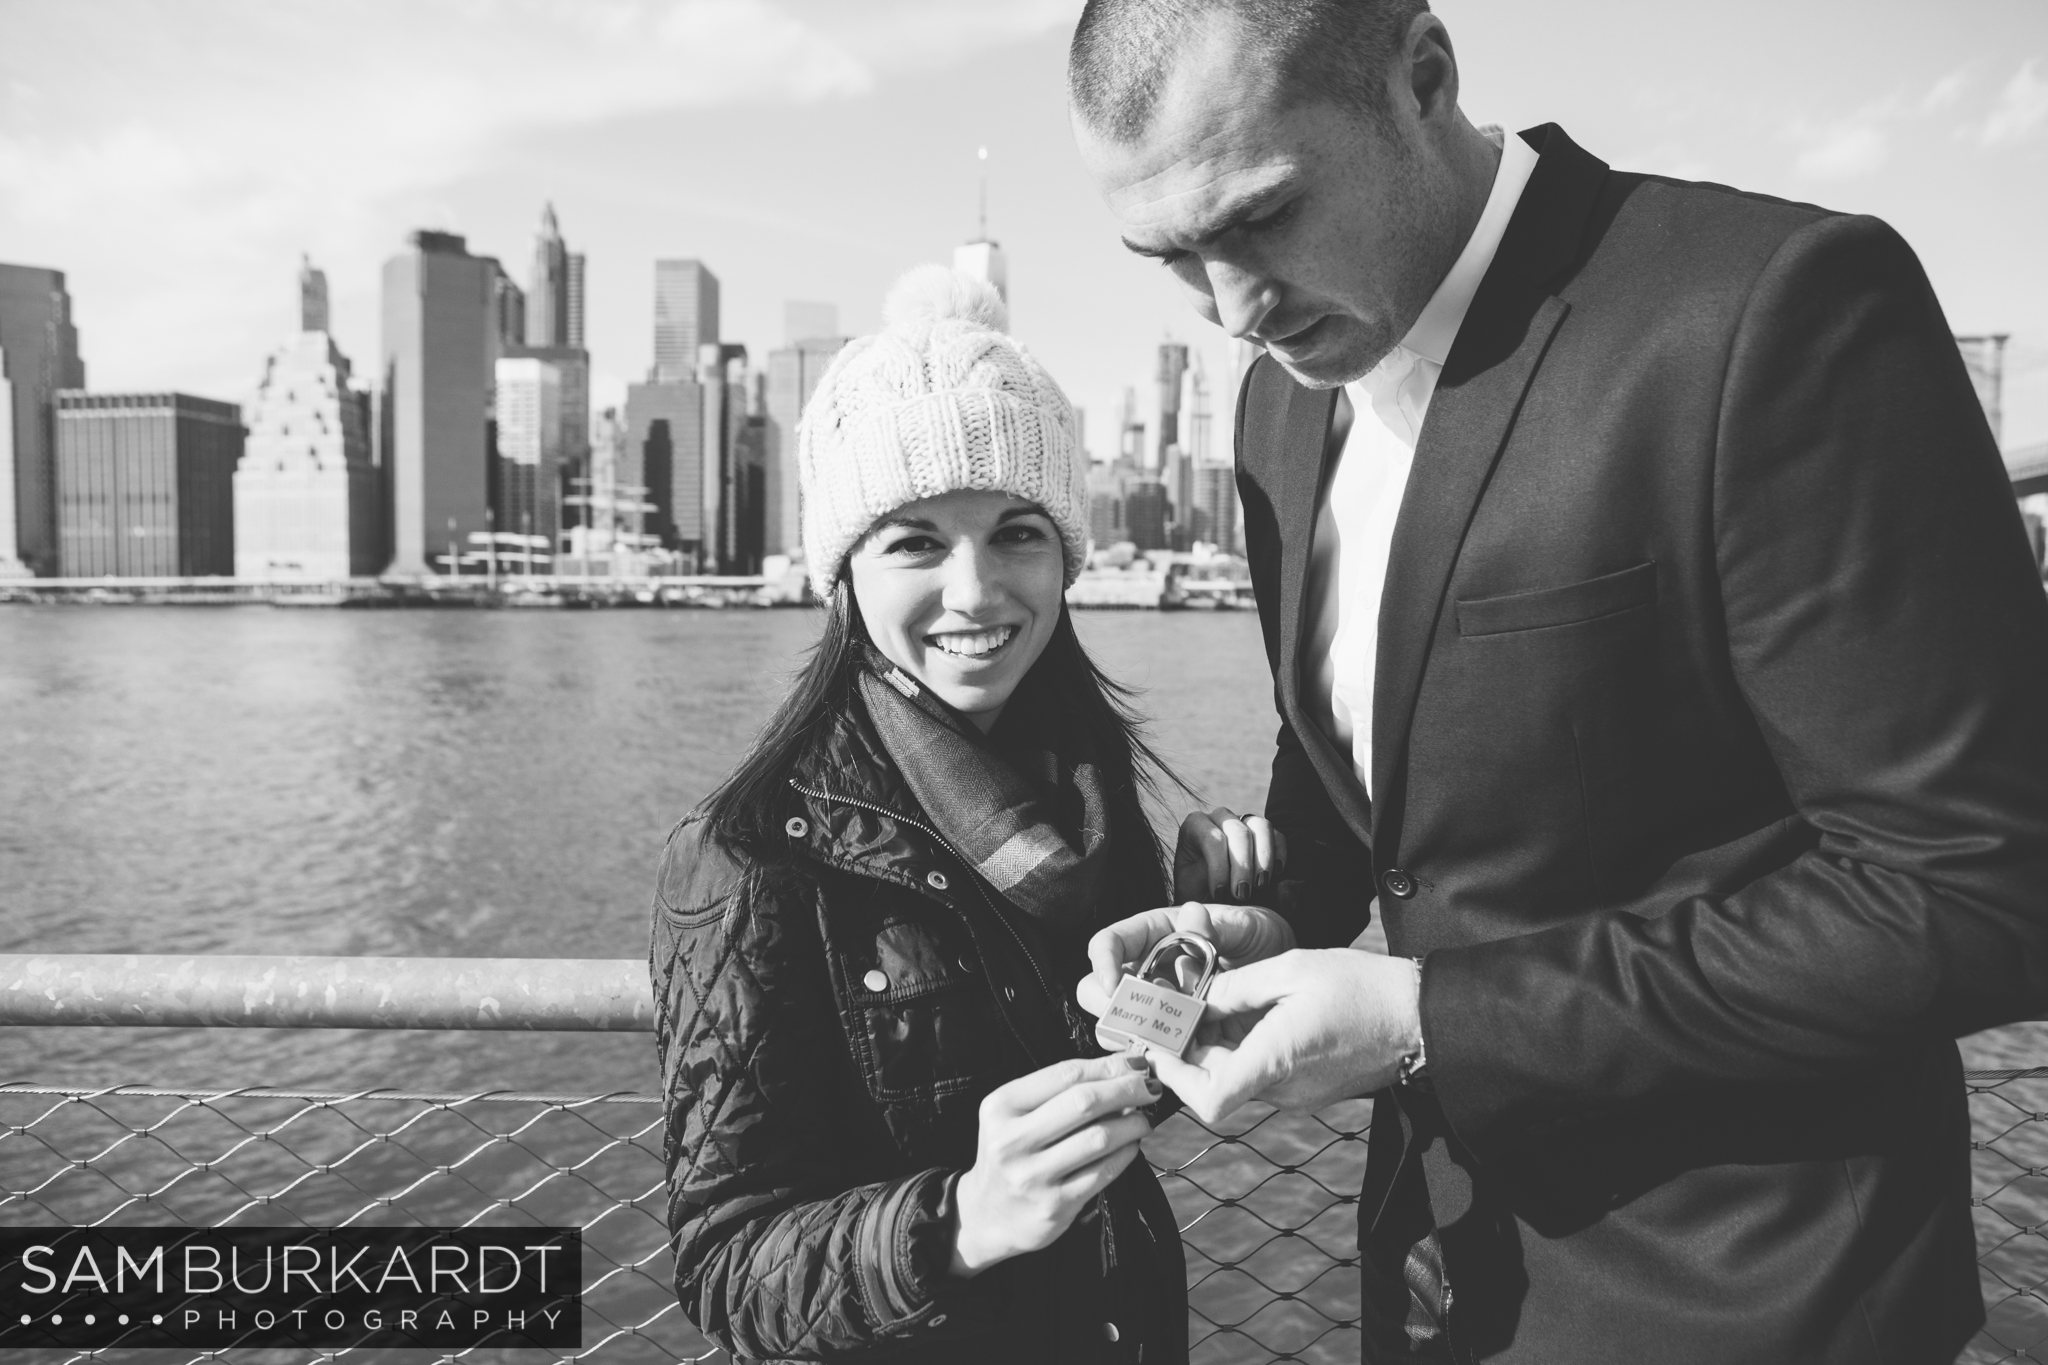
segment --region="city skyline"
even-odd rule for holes
[[[247,403],[263,356],[289,334],[291,301],[275,284],[305,250],[330,272],[336,341],[351,357],[377,354],[379,264],[414,226],[453,229],[522,275],[537,207],[551,201],[583,255],[594,408],[617,404],[651,362],[645,290],[654,259],[703,259],[725,284],[725,334],[760,355],[779,341],[786,300],[834,302],[849,334],[873,329],[890,280],[976,236],[983,166],[989,181],[989,231],[1007,253],[1017,329],[1092,418],[1092,454],[1102,458],[1122,388],[1146,383],[1157,342],[1170,337],[1201,352],[1213,377],[1230,372],[1221,334],[1195,318],[1163,272],[1124,253],[1069,144],[1061,85],[1065,39],[1079,4],[853,0],[505,9],[500,23],[476,25],[452,5],[360,6],[347,26],[309,8],[205,3],[164,11],[114,0],[92,12],[29,0],[13,8],[0,77],[0,222],[10,260],[65,271],[99,384],[111,389],[175,388]],[[2048,268],[2030,244],[2048,200],[2048,16],[2022,0],[1958,0],[1944,44],[1922,42],[1913,8],[1830,0],[1790,10],[1747,0],[1694,16],[1599,0],[1568,0],[1535,13],[1482,0],[1438,4],[1460,47],[1469,114],[1521,126],[1552,118],[1613,165],[1707,178],[1887,217],[1921,253],[1958,332],[2011,332],[2006,444],[2048,440]]]

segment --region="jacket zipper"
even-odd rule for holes
[[[787,780],[793,789],[816,800],[841,802],[901,822],[924,833],[947,851],[968,874],[984,904],[1015,942],[1047,999],[1056,1005],[1060,1003],[1060,997],[1054,996],[1033,955],[1021,935],[991,900],[972,864],[937,830],[917,820],[874,803],[806,787],[793,777]],[[1011,1028],[1028,1052],[1032,1050],[1012,1021]]]

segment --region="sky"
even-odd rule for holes
[[[616,402],[651,363],[653,260],[698,257],[722,280],[723,333],[760,355],[781,343],[785,299],[834,301],[849,332],[873,330],[891,280],[975,234],[981,147],[987,148],[989,230],[1008,254],[1013,327],[1085,410],[1092,452],[1108,456],[1124,387],[1149,393],[1159,341],[1187,342],[1212,376],[1228,376],[1227,339],[1193,313],[1161,267],[1128,254],[1075,156],[1063,101],[1064,55],[1078,0],[0,0],[0,260],[66,271],[92,389],[184,391],[243,402],[294,326],[300,252],[328,272],[337,341],[365,375],[375,369],[379,267],[418,226],[459,232],[524,282],[543,203],[552,201],[571,249],[588,255],[587,329],[597,403]],[[1956,331],[2011,333],[2004,437],[2008,449],[2048,440],[2048,8],[2041,0],[1723,0],[1710,6],[1618,0],[1441,0],[1472,118],[1518,128],[1553,121],[1612,166],[1699,178],[1885,218],[1917,249]]]

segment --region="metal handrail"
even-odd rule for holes
[[[0,1025],[574,1031],[653,1031],[655,1017],[647,963],[634,959],[319,957],[37,954],[0,956]]]

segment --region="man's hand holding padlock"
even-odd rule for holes
[[[1219,807],[1188,814],[1180,827],[1175,858],[1175,894],[1185,903],[1129,917],[1095,934],[1089,945],[1090,962],[1101,996],[1084,995],[1082,1003],[1098,1014],[1121,976],[1141,961],[1158,941],[1177,930],[1199,933],[1213,941],[1226,969],[1278,954],[1296,946],[1292,928],[1277,913],[1253,900],[1271,894],[1286,866],[1286,837],[1260,815],[1237,815]]]
[[[1214,941],[1225,969],[1208,985],[1203,1021],[1183,1057],[1153,1051],[1154,1072],[1205,1122],[1216,1122],[1253,1098],[1296,1112],[1312,1112],[1338,1100],[1370,1094],[1395,1080],[1402,1057],[1420,1050],[1419,970],[1413,962],[1360,948],[1299,950],[1289,924],[1266,907],[1196,899],[1182,906],[1144,912],[1099,931],[1088,945],[1092,972],[1076,989],[1081,1005],[1100,1018],[1123,975],[1170,932],[1197,932]],[[1176,890],[1185,896],[1258,894],[1275,884],[1284,865],[1284,840],[1259,817],[1236,817],[1218,810],[1191,815],[1183,823],[1176,859]]]

